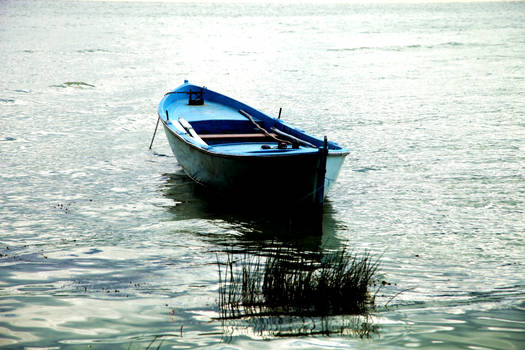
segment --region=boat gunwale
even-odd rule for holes
[[[202,153],[210,155],[229,159],[252,158],[256,159],[265,158],[294,157],[303,157],[310,156],[319,152],[319,148],[313,149],[312,147],[311,151],[298,153],[290,152],[277,152],[269,154],[260,153],[254,154],[229,154],[221,152],[214,151],[203,147],[196,144],[188,140],[180,134],[176,132],[168,125],[164,119],[159,116],[159,117],[163,124],[164,128],[170,132],[170,134],[174,136],[179,140],[183,142],[188,146]],[[346,156],[349,154],[349,150],[341,149],[343,150],[329,150],[328,156]]]

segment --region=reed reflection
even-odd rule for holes
[[[233,335],[242,330],[247,330],[259,336],[331,335],[337,334],[369,338],[379,330],[372,322],[372,314],[375,310],[375,294],[369,290],[374,283],[376,270],[379,262],[368,254],[361,256],[349,253],[345,250],[329,252],[301,252],[295,249],[278,248],[273,251],[267,251],[264,255],[240,254],[226,252],[221,261],[218,257],[219,283],[219,299],[218,303],[220,316],[226,335]]]

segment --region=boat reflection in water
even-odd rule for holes
[[[329,202],[325,202],[323,232],[311,229],[306,218],[291,215],[276,203],[276,215],[261,217],[253,206],[248,208],[236,202],[213,195],[181,173],[165,175],[167,180],[163,190],[165,196],[177,203],[168,209],[174,216],[174,220],[209,220],[219,225],[224,224],[226,228],[218,233],[193,232],[203,240],[216,245],[216,249],[219,278],[218,317],[222,324],[225,339],[241,334],[259,337],[276,337],[337,334],[356,337],[371,337],[379,331],[372,321],[375,308],[375,291],[371,291],[379,261],[367,254],[360,256],[349,252],[335,234],[338,224],[333,218]]]
[[[333,209],[329,200],[325,200],[322,226],[317,226],[318,218],[305,215],[281,204],[277,198],[274,203],[265,201],[258,203],[251,201],[249,205],[237,198],[232,199],[218,193],[211,192],[206,188],[197,184],[186,176],[183,172],[164,174],[166,181],[162,190],[165,197],[171,199],[175,204],[167,209],[174,215],[174,220],[186,220],[190,219],[211,220],[218,225],[224,224],[243,234],[235,236],[237,240],[252,243],[272,241],[303,245],[304,249],[319,249],[320,245],[336,248],[341,245],[334,233],[341,224],[332,217]],[[228,242],[223,237],[216,243],[229,245],[234,242]]]

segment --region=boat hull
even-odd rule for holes
[[[319,194],[323,197],[335,179],[342,163],[342,157],[328,156],[326,175],[320,176],[320,170],[322,159],[319,152],[315,152],[298,155],[291,155],[283,154],[267,156],[236,156],[219,154],[207,151],[193,145],[172,131],[165,123],[164,129],[171,148],[179,164],[190,178],[218,193],[240,202],[259,203],[275,202],[300,208],[313,207],[323,201]],[[319,193],[318,189],[324,185],[324,190]],[[324,177],[324,184],[320,183]]]

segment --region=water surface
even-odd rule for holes
[[[525,31],[523,2],[414,4],[262,4],[78,1],[4,1],[0,4],[0,276],[0,347],[143,349],[153,342],[163,348],[321,348],[396,349],[409,347],[431,349],[519,349],[525,347],[524,256]],[[156,121],[156,107],[164,93],[186,80],[229,95],[275,116],[283,106],[283,119],[318,136],[326,136],[352,150],[325,206],[323,234],[318,236],[286,231],[282,224],[249,212],[213,205],[182,173],[162,133],[158,133],[151,152],[148,148]],[[314,252],[345,248],[382,258],[378,279],[388,282],[378,298],[380,307],[371,320],[379,331],[366,339],[350,336],[300,336],[279,338],[239,327],[232,332],[217,320],[218,274],[216,262],[226,248],[249,254],[278,246]]]

